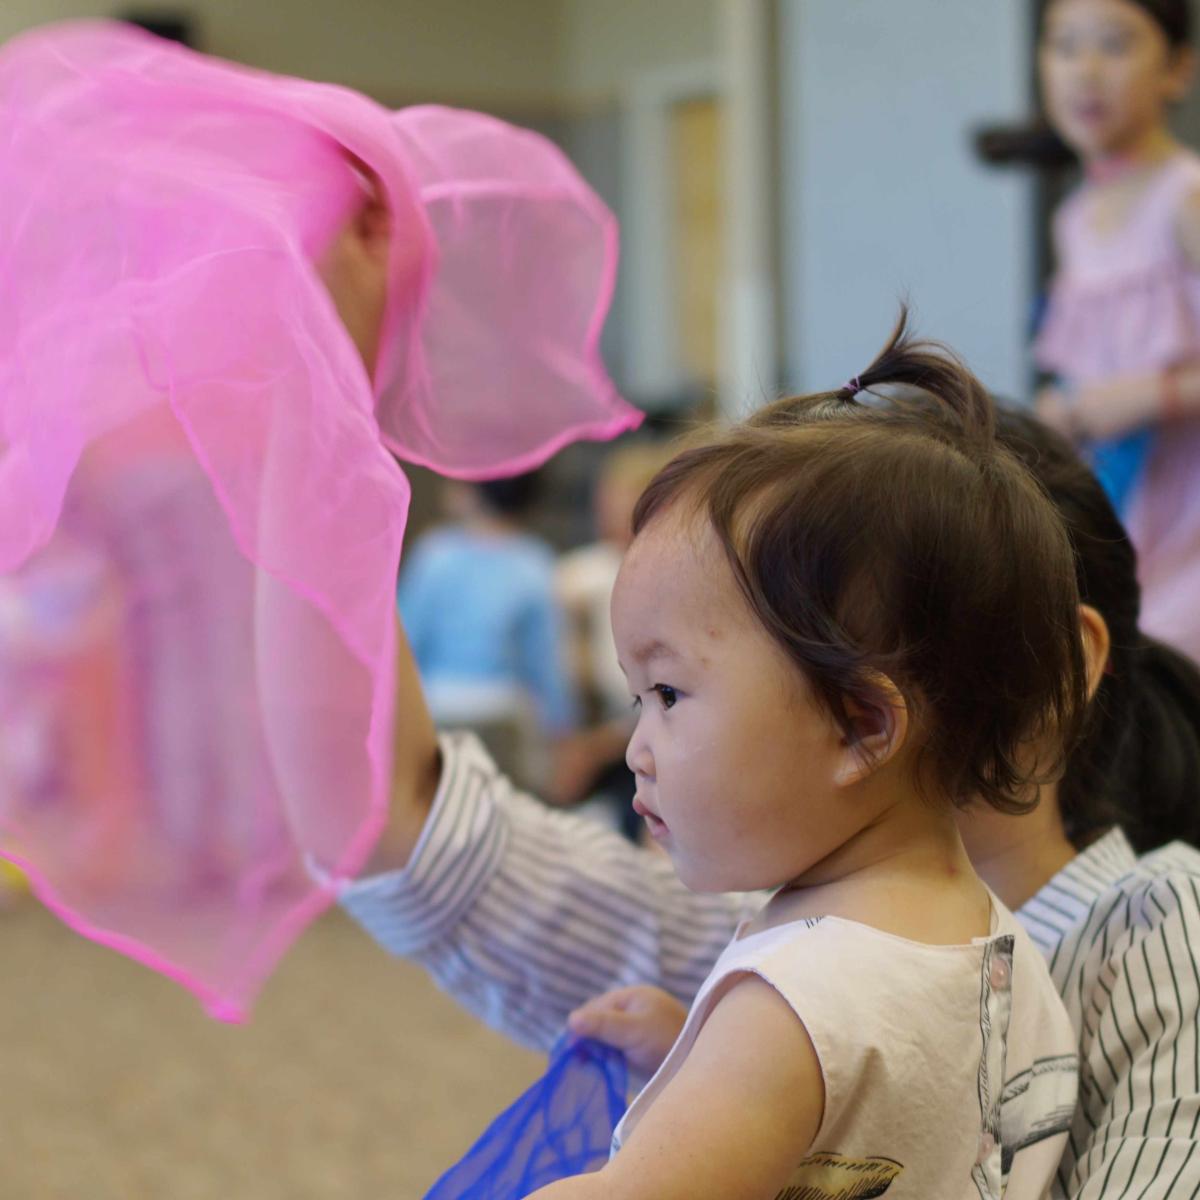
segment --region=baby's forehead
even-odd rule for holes
[[[622,597],[641,605],[669,604],[704,619],[729,618],[745,608],[722,543],[705,516],[675,505],[655,517],[636,537],[626,553],[618,578],[614,601]]]
[[[627,550],[622,565],[622,572],[671,567],[712,571],[718,566],[728,567],[721,544],[710,522],[704,514],[692,510],[691,506],[677,503],[656,514],[638,533]]]

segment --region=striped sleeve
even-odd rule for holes
[[[1056,1193],[1077,1200],[1182,1200],[1200,1195],[1200,1048],[1197,1043],[1200,1020],[1200,894],[1195,873],[1167,871],[1136,888],[1105,893],[1095,905],[1077,943],[1064,943],[1059,953],[1080,960],[1061,982],[1073,1020],[1082,1025],[1080,1099]]]
[[[654,983],[689,1003],[742,918],[761,906],[761,898],[692,894],[681,884],[665,856],[638,848],[591,819],[552,809],[511,787],[474,736],[458,734],[442,738],[443,776],[428,823],[406,869],[354,883],[341,894],[342,905],[384,948],[422,963],[443,988],[491,1026],[533,1048],[548,1049],[573,1008],[606,989],[634,983]]]

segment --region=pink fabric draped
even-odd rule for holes
[[[465,478],[528,470],[573,437],[611,437],[640,420],[607,380],[596,348],[616,269],[613,219],[560,153],[539,137],[477,114],[427,107],[392,114],[347,89],[265,75],[203,57],[118,24],[72,23],[32,32],[0,48],[0,651],[0,853],[30,871],[38,895],[74,928],[181,981],[217,1016],[238,1020],[287,946],[366,858],[386,818],[393,713],[394,585],[410,492],[392,453]],[[379,366],[370,380],[312,264],[365,194],[363,166],[376,177],[393,215],[389,294]]]

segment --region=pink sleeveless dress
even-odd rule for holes
[[[1187,261],[1177,239],[1175,219],[1186,196],[1200,189],[1200,156],[1182,149],[1165,163],[1122,227],[1113,233],[1099,234],[1088,224],[1085,187],[1067,200],[1056,215],[1055,235],[1059,262],[1045,322],[1034,349],[1038,364],[1073,385],[1085,385],[1123,374],[1149,372],[1200,359],[1200,273]],[[1200,419],[1189,418],[1158,427],[1141,475],[1132,492],[1124,518],[1138,553],[1143,598],[1141,626],[1147,633],[1177,647],[1200,662]]]
[[[75,929],[185,983],[218,1017],[241,1018],[282,952],[365,861],[387,817],[394,712],[395,584],[410,489],[397,458],[470,479],[526,471],[574,438],[611,438],[641,419],[614,391],[597,349],[616,274],[616,222],[564,156],[547,140],[484,115],[428,106],[391,113],[348,89],[268,75],[207,58],[116,23],[78,22],[37,30],[0,46],[0,691],[0,855],[27,869],[39,897]],[[368,172],[386,199],[393,223],[387,309],[375,378],[369,377],[313,264],[365,195]]]

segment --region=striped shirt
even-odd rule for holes
[[[665,857],[642,851],[589,819],[550,809],[513,788],[470,734],[442,738],[443,776],[429,819],[406,869],[349,885],[342,903],[385,948],[421,962],[442,986],[488,1024],[534,1048],[548,1050],[573,1008],[607,989],[634,983],[656,983],[689,1005],[740,921],[761,908],[761,895],[705,895],[688,892]],[[1178,843],[1138,860],[1121,832],[1112,831],[1079,855],[1016,914],[1044,954],[1080,1040],[1080,1100],[1053,1195],[1081,1200],[1175,1200],[1200,1196],[1200,1066],[1196,1029],[1200,1018],[1200,970],[1192,947],[1200,951],[1200,853]]]
[[[1058,873],[1016,914],[1046,958],[1080,1040],[1080,1098],[1054,1194],[1089,1200],[1162,1200],[1200,1196],[1200,1055],[1197,1050],[1200,1003],[1200,852],[1177,842],[1138,860],[1121,831],[1114,830],[1088,848]]]

